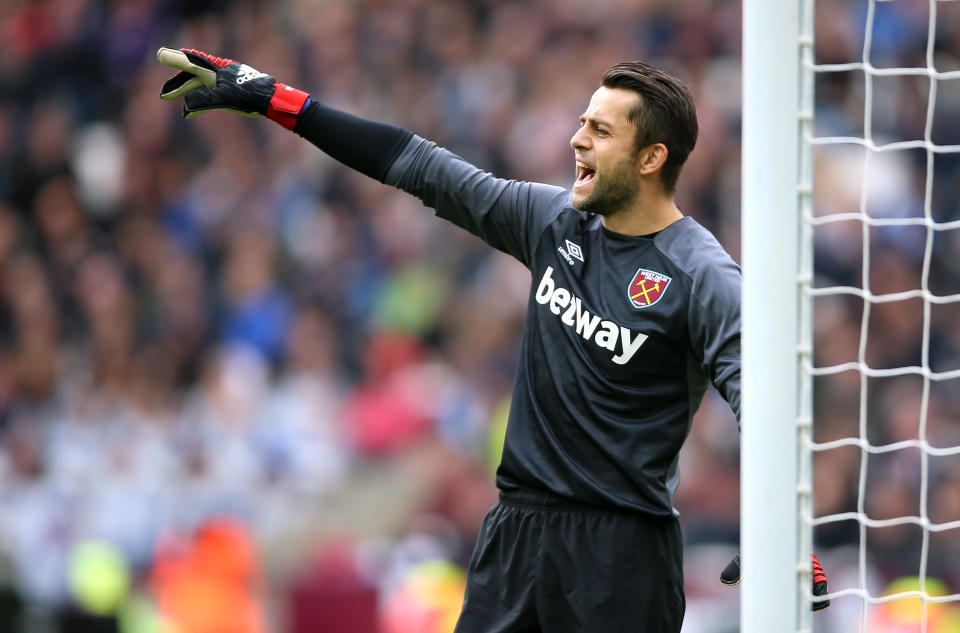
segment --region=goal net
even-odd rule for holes
[[[744,403],[742,547],[744,555],[743,631],[903,632],[960,633],[960,2],[948,0],[828,0],[770,3],[744,0]],[[810,616],[809,551],[816,551],[830,578],[830,609]],[[752,403],[756,391],[773,389],[779,401]],[[749,330],[765,319],[772,323],[766,336]],[[773,420],[773,430],[750,429]],[[786,111],[764,114],[764,106]],[[781,72],[790,63],[797,71]]]

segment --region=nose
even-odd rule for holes
[[[573,149],[576,150],[588,147],[589,143],[589,136],[585,131],[586,126],[580,126],[570,139],[570,144]]]

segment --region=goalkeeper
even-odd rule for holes
[[[740,417],[740,271],[709,231],[680,211],[672,200],[678,175],[698,136],[695,107],[688,89],[674,77],[640,62],[617,63],[603,75],[570,141],[575,171],[573,189],[496,178],[408,130],[339,112],[245,64],[190,49],[160,49],[159,61],[180,71],[162,87],[162,99],[184,98],[185,117],[220,108],[252,116],[263,115],[290,129],[348,167],[414,195],[438,214],[526,264],[533,276],[503,454],[496,478],[501,500],[486,516],[469,566],[467,590],[456,633],[680,632],[684,611],[681,534],[672,499],[678,483],[677,458],[703,394],[711,382]],[[731,585],[739,580],[739,559],[724,570],[723,581]],[[817,565],[814,594],[824,594],[827,581]]]

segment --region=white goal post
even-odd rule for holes
[[[811,257],[801,249],[801,204],[809,201],[809,186],[801,186],[809,166],[801,158],[801,140],[812,115],[807,111],[805,123],[801,118],[802,81],[801,56],[811,54],[812,38],[800,38],[802,24],[811,18],[801,14],[801,0],[743,0],[742,259],[744,277],[742,323],[741,553],[742,557],[741,626],[742,633],[765,633],[809,630],[809,604],[801,590],[809,575],[810,528],[802,528],[797,516],[809,502],[809,458],[804,456],[800,419],[809,414],[810,394],[802,369],[804,347],[809,347],[809,319],[802,319],[801,310],[809,311],[799,284]],[[806,484],[797,487],[801,466]]]
[[[860,59],[839,63],[816,63],[814,47],[815,0],[743,0],[743,92],[742,201],[743,323],[741,483],[742,633],[809,632],[822,622],[811,615],[810,564],[814,528],[854,520],[859,534],[854,586],[830,583],[831,601],[854,596],[859,601],[857,622],[843,623],[842,630],[885,631],[883,606],[901,599],[918,606],[905,624],[922,633],[937,633],[960,626],[960,592],[956,586],[932,592],[927,562],[934,558],[932,536],[960,530],[960,517],[934,513],[930,501],[932,458],[960,459],[956,436],[945,437],[950,446],[940,446],[931,422],[932,385],[960,380],[957,362],[942,369],[931,361],[932,308],[960,304],[956,284],[937,295],[931,276],[934,239],[960,229],[960,207],[939,210],[934,203],[934,164],[946,155],[960,156],[957,131],[938,142],[933,133],[938,89],[960,85],[960,61],[937,69],[937,33],[950,30],[937,19],[939,7],[951,0],[909,0],[912,8],[926,9],[926,28],[913,31],[925,34],[925,61],[882,67],[873,63],[872,50],[877,14],[893,5],[885,0],[855,0],[863,17]],[[879,518],[867,514],[867,465],[873,455],[914,449],[919,476],[917,511]],[[913,375],[922,384],[916,437],[873,443],[868,429],[877,412],[868,409],[868,380]],[[916,362],[896,367],[872,366],[866,351],[873,313],[881,305],[914,300],[922,302],[922,325],[916,325]],[[832,147],[855,147],[864,154],[859,208],[819,213],[813,205],[814,150]],[[855,361],[815,367],[812,341],[815,298],[854,298],[863,304]],[[919,527],[919,562],[907,588],[878,590],[868,582],[869,552],[866,530],[899,526]],[[840,73],[862,74],[862,136],[816,136],[814,128],[814,78]],[[919,228],[925,236],[914,254],[921,267],[916,288],[892,291],[871,287],[871,230],[878,228]],[[812,500],[813,453],[845,448],[860,450],[855,510],[814,517]],[[856,371],[860,385],[857,432],[821,443],[814,441],[813,380]],[[860,285],[814,285],[813,233],[844,222],[860,224]],[[915,210],[899,209],[895,215],[871,214],[870,188],[878,177],[880,156],[913,150],[924,155],[917,172],[925,174]],[[923,126],[913,125],[913,138],[891,141],[889,130],[875,130],[874,101],[886,97],[876,85],[881,78],[912,78],[927,80]],[[944,613],[951,608],[951,625],[933,624],[932,612]]]

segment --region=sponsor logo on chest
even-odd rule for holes
[[[556,284],[552,276],[554,269],[548,266],[537,287],[535,296],[536,302],[547,307],[551,313],[557,316],[565,326],[572,328],[586,341],[590,341],[599,347],[616,353],[610,359],[615,363],[621,365],[628,363],[648,337],[644,334],[636,332],[589,312],[582,304],[582,300],[567,289]]]

